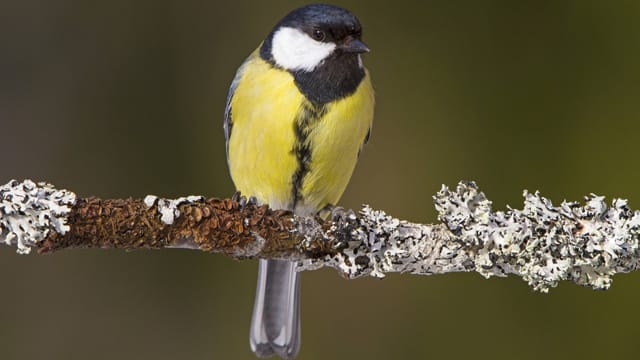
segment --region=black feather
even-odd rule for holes
[[[338,47],[320,66],[310,72],[300,71],[292,72],[296,85],[309,101],[318,104],[325,104],[348,96],[354,93],[365,75],[365,69],[359,65],[358,54],[341,51]],[[274,35],[280,27],[291,27],[299,29],[311,35],[315,29],[323,30],[328,36],[322,41],[340,44],[347,39],[361,39],[362,29],[359,21],[352,13],[345,9],[330,5],[315,4],[302,7],[293,11],[283,18],[273,29],[260,48],[260,55],[264,60],[277,67],[272,55],[272,43]]]

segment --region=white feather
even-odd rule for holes
[[[305,33],[297,29],[289,27],[283,27],[274,34],[272,41],[272,52],[273,58],[276,64],[288,70],[301,70],[309,72],[316,68],[325,59],[333,52],[336,47],[335,43],[326,43],[315,40]]]

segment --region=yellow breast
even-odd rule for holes
[[[300,125],[301,113],[311,105],[297,87],[291,74],[286,71],[274,68],[255,53],[245,63],[237,86],[231,100],[232,129],[229,144],[228,158],[231,175],[237,190],[275,208],[295,210],[298,214],[312,214],[328,204],[336,204],[346,187],[356,164],[359,151],[373,119],[373,92],[368,74],[363,80],[354,94],[325,105],[321,114],[305,131],[303,144],[301,144]],[[303,147],[308,151],[307,156],[301,157],[299,150]]]
[[[354,170],[360,150],[372,123],[374,103],[373,91],[368,73],[354,94],[345,98],[328,104],[326,113],[311,132],[309,138],[312,153],[309,171],[303,179],[302,192],[303,206],[317,210],[328,204],[336,205],[342,195]]]

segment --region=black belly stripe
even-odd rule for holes
[[[312,159],[311,147],[309,136],[321,119],[328,111],[328,105],[324,104],[315,104],[304,100],[294,124],[294,129],[296,140],[292,151],[295,155],[297,160],[298,166],[292,177],[292,185],[293,209],[295,210],[296,205],[303,200],[302,189],[304,178],[309,172]]]

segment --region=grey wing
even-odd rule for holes
[[[226,153],[228,159],[229,153],[229,143],[233,124],[232,119],[232,114],[231,101],[233,97],[239,79],[238,72],[233,80],[231,85],[227,96],[225,109],[224,114],[224,122],[223,126],[225,139]]]
[[[361,147],[362,147],[367,144],[370,138],[372,130],[372,127],[369,128],[362,145]]]
[[[235,89],[232,84],[228,94],[227,99],[224,115],[224,122],[223,126],[225,139],[226,153],[228,160],[229,152],[229,143],[232,127],[233,126],[231,114],[231,100],[233,93]]]
[[[362,144],[361,145],[358,152],[358,157],[359,157],[362,151],[362,150],[366,144],[367,144],[369,140],[371,135],[372,127],[370,127],[364,139]]]
[[[247,59],[240,67],[237,71],[229,89],[226,101],[224,116],[224,122],[223,126],[225,138],[227,159],[229,155],[229,143],[231,135],[233,125],[232,118],[232,111],[231,102],[236,89],[243,73],[248,60]]]

